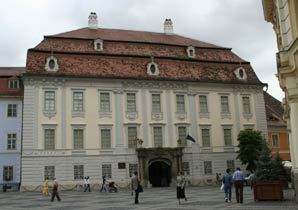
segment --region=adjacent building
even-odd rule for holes
[[[121,185],[127,186],[133,172],[138,171],[144,186],[166,186],[175,184],[177,172],[182,170],[193,185],[213,184],[217,172],[223,173],[227,167],[233,169],[241,164],[236,160],[237,152],[237,135],[241,129],[259,129],[267,137],[267,129],[263,90],[264,85],[257,77],[250,64],[233,53],[230,48],[222,47],[178,35],[173,32],[173,23],[169,18],[164,21],[164,33],[99,28],[96,13],[90,13],[88,27],[46,37],[35,47],[28,50],[26,70],[24,77],[24,103],[22,169],[22,190],[31,190],[40,185],[47,176],[50,180],[57,178],[64,189],[74,189],[84,176],[90,176],[93,184],[100,182],[103,175]],[[188,134],[194,138],[195,142],[185,140]]]
[[[18,190],[20,182],[21,154],[22,124],[22,113],[23,91],[23,85],[21,80],[20,75],[25,72],[25,67],[1,67],[0,70],[0,138],[0,191],[4,190],[8,188],[14,190]]]
[[[274,158],[278,155],[285,161],[291,161],[290,152],[287,125],[285,121],[283,119],[283,110],[282,103],[269,94],[265,92],[264,93],[265,104],[266,110],[267,121],[268,137],[268,142],[272,152],[272,158]]]
[[[298,62],[298,0],[263,0],[263,5],[265,20],[273,24],[273,28],[276,34],[278,49],[279,51],[276,56],[277,60],[278,77],[280,85],[285,94],[285,97],[283,102],[285,111],[284,117],[287,122],[289,133],[290,150],[291,154],[293,180],[296,193],[296,199],[298,202],[298,128],[298,88],[297,84]]]

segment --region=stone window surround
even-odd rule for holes
[[[43,135],[42,148],[47,151],[49,151],[45,149],[45,130],[48,129],[54,129],[54,150],[57,149],[57,128],[58,124],[42,124]]]
[[[45,70],[48,71],[53,72],[57,72],[59,69],[58,59],[54,56],[52,55],[46,58]],[[54,68],[52,69],[49,64],[51,60],[53,60],[55,64]]]
[[[209,148],[211,150],[213,146],[212,137],[212,125],[210,124],[202,124],[198,125],[200,126],[200,135],[201,143],[201,147],[205,148]],[[202,130],[203,129],[209,129],[209,130],[210,146],[206,147],[207,146],[203,146]]]
[[[73,175],[74,179],[72,180],[82,180],[84,177],[85,168],[83,164],[74,164],[73,167]],[[82,172],[82,176],[81,177],[77,176]],[[77,169],[74,168],[78,167],[77,168]],[[79,170],[82,169],[82,171]]]
[[[99,117],[101,118],[106,117],[111,118],[112,116],[112,107],[111,109],[112,103],[112,90],[110,89],[98,89],[98,99],[99,103],[98,106],[99,104],[98,110],[99,108]],[[109,104],[110,102],[109,112],[101,111],[101,93],[109,93]]]
[[[94,42],[94,50],[97,51],[103,51],[103,40],[101,39],[95,39]],[[100,45],[100,49],[98,49],[97,45],[98,47],[98,42]]]
[[[148,63],[147,66],[147,74],[153,76],[158,76],[160,72],[159,71],[158,64],[156,62],[152,61]],[[152,72],[151,70],[151,66],[153,65],[155,69],[155,72]]]
[[[134,120],[138,118],[138,90],[124,90],[125,94],[125,106],[126,114],[126,118],[130,120]],[[127,95],[129,93],[135,93],[135,109],[137,110],[133,111],[128,111],[127,109],[128,107],[127,98],[128,100]]]
[[[72,132],[71,136],[72,142],[72,147],[70,147],[74,150],[85,150],[86,140],[86,134],[85,127],[86,129],[86,124],[71,124],[71,128]],[[81,149],[74,149],[74,130],[77,129],[82,129],[83,131],[83,148]]]
[[[151,147],[157,148],[159,147],[155,147],[154,136],[154,128],[157,127],[161,127],[162,135],[162,146],[160,147],[164,147],[165,145],[165,141],[164,143],[165,139],[165,135],[164,137],[165,131],[165,124],[161,123],[152,123],[150,127],[151,127],[152,143]]]
[[[252,118],[253,114],[252,113],[252,107],[251,98],[252,98],[251,94],[239,94],[241,95],[242,105],[242,113],[244,118],[248,120]],[[250,113],[246,113],[244,112],[244,108],[243,97],[248,97],[249,99],[249,105]]]
[[[233,125],[231,124],[223,124],[221,125],[222,129],[222,135],[223,143],[223,147],[234,147],[234,143],[233,132]],[[224,133],[224,129],[230,129],[231,131],[231,145],[225,145]]]
[[[247,80],[247,75],[245,69],[243,67],[239,67],[234,70],[234,74],[236,75],[237,79],[242,80]],[[243,75],[241,78],[240,73],[241,69],[243,73]]]
[[[213,169],[213,161],[211,160],[203,160],[203,165],[202,163],[203,169],[204,170],[202,170],[205,176],[206,175],[212,175],[214,170]],[[206,173],[205,167],[205,163],[208,164],[206,163],[211,163],[211,173]]]
[[[44,116],[50,117],[50,118],[55,116],[56,115],[57,99],[57,88],[53,87],[45,87],[42,89],[43,93],[43,112]],[[45,93],[48,91],[54,91],[54,104],[55,110],[46,110],[45,107]]]
[[[196,56],[196,52],[195,47],[191,46],[188,46],[186,50],[187,52],[188,57],[193,58],[197,57]],[[190,52],[191,52],[192,50],[193,54],[192,56]]]
[[[44,179],[48,178],[48,180],[54,180],[54,179],[56,175],[56,167],[53,165],[44,165],[43,168],[43,175]],[[46,167],[52,167],[54,169],[53,172],[53,176],[51,177],[47,175],[46,174]]]
[[[202,92],[198,93],[198,97],[199,113],[199,117],[202,118],[208,118],[208,119],[210,118],[210,114],[209,109],[210,111],[209,106],[209,96],[208,98],[209,93],[200,93]],[[200,101],[200,96],[206,96],[207,106],[207,112],[205,113],[206,112],[201,112]]]
[[[71,107],[72,115],[73,118],[77,117],[81,117],[84,118],[85,116],[85,109],[86,111],[85,102],[85,93],[86,89],[84,88],[71,88],[71,98],[72,103]],[[83,110],[81,111],[74,111],[74,94],[75,92],[79,92],[83,93]]]
[[[98,125],[99,129],[99,146],[100,150],[112,150],[114,148],[113,139],[113,124],[100,124]],[[109,148],[102,148],[102,144],[101,131],[102,129],[106,129],[110,130],[110,141],[111,147]]]
[[[176,138],[176,143],[178,146],[178,142],[177,142],[179,138],[179,127],[185,127],[186,129],[186,136],[184,137],[186,137],[190,130],[190,124],[188,123],[175,123],[174,126],[175,124]],[[188,142],[187,144],[188,141],[185,139],[185,146],[188,146]]]
[[[231,113],[230,104],[231,106],[230,99],[230,93],[218,93],[219,97],[220,107],[221,118],[223,119],[226,118],[231,119],[232,117],[231,118]],[[228,98],[228,112],[222,112],[222,102],[221,97],[223,96],[227,96]]]
[[[113,175],[112,176],[113,172],[113,167],[112,163],[105,163],[105,162],[101,164],[102,176],[103,177],[104,176],[109,179],[111,179]],[[104,166],[108,166],[107,169],[105,169],[106,170],[110,170],[110,176],[107,176],[106,171],[104,174],[104,167]]]
[[[163,91],[159,90],[149,90],[149,91],[151,95],[150,98],[151,96],[151,119],[153,120],[160,121],[158,120],[163,120],[163,108],[162,110],[163,104],[162,95]],[[160,112],[154,112],[153,109],[153,99],[152,95],[154,94],[159,94],[160,96]]]
[[[137,136],[135,137],[140,138],[140,128],[141,124],[139,123],[126,123],[125,125],[124,123],[124,128],[125,128],[124,132],[125,138],[125,142],[127,143],[127,147],[128,149],[132,149],[133,148],[129,148],[128,135],[128,127],[136,127],[137,129]]]

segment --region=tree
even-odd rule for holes
[[[278,155],[276,157],[273,161],[271,157],[271,152],[267,144],[264,144],[261,153],[260,158],[257,163],[256,166],[256,171],[255,176],[257,181],[268,182],[280,180],[286,180],[286,172],[284,168],[282,163],[283,159]]]
[[[238,136],[239,146],[238,144],[239,149],[238,152],[237,159],[239,159],[242,164],[247,164],[246,170],[253,171],[255,171],[256,167],[256,162],[257,162],[264,145],[266,141],[265,140],[260,131],[246,129],[248,130],[241,130]]]

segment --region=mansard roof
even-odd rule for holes
[[[20,74],[25,73],[26,69],[25,67],[0,67],[0,77],[16,76],[20,76]]]
[[[34,48],[28,50],[27,61],[27,75],[47,75],[66,76],[83,77],[145,79],[162,80],[188,81],[211,82],[234,83],[263,85],[256,75],[249,63],[242,59],[232,52],[230,48],[221,47],[174,34],[168,35],[161,33],[112,29],[95,29],[84,28],[51,36],[45,36],[43,41]],[[54,72],[45,71],[45,65],[46,61],[49,56],[53,56],[57,59],[59,66],[59,70]],[[153,61],[157,64],[159,71],[159,75],[147,75],[147,64]],[[236,68],[243,67],[247,76],[246,80],[240,80],[235,73]],[[98,39],[103,40],[103,50],[98,51],[94,49],[94,41]],[[189,57],[186,50],[191,45],[196,51],[194,57]]]

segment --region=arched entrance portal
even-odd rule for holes
[[[171,164],[167,161],[158,160],[151,162],[151,164],[149,166],[149,180],[153,187],[160,187],[169,186],[171,181]]]

